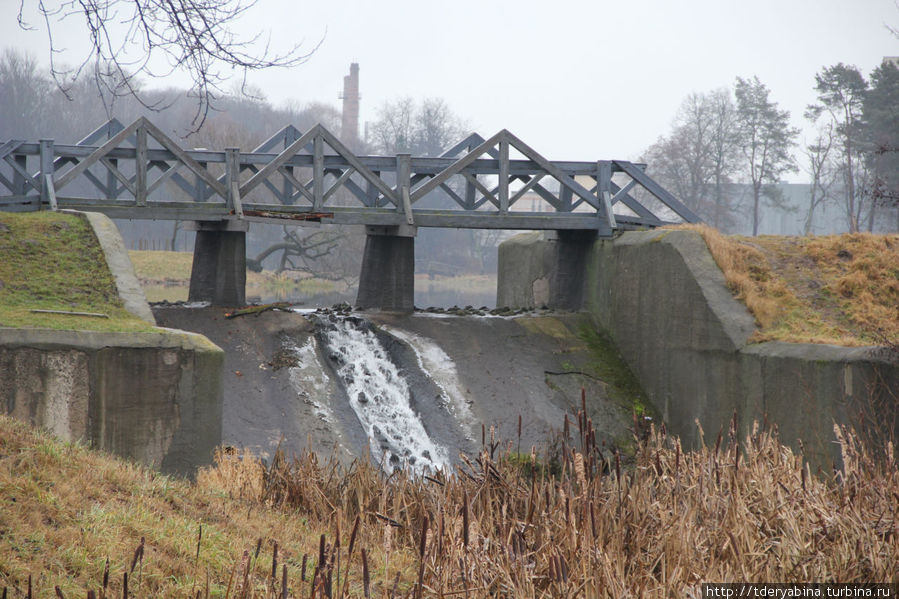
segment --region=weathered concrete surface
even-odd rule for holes
[[[189,475],[199,466],[211,462],[213,449],[221,442],[222,351],[203,336],[179,331],[160,330],[156,333],[110,333],[0,328],[0,404],[7,413],[38,426],[47,428],[64,439],[86,441],[100,448],[170,473]]]
[[[410,236],[368,233],[366,239],[356,301],[357,309],[366,310],[370,309],[386,311],[412,312],[414,308],[414,237]]]
[[[197,223],[197,227],[189,291],[189,301],[207,301],[216,306],[241,306],[245,304],[246,276],[246,232],[215,228],[215,223]]]
[[[585,387],[589,414],[597,425],[599,440],[608,444],[628,442],[632,406],[610,393],[609,385],[591,374],[591,366],[600,360],[580,335],[594,324],[589,315],[565,313],[516,317],[434,316],[426,314],[372,313],[364,316],[396,341],[415,336],[437,345],[448,361],[438,371],[449,379],[447,392],[459,397],[467,406],[466,414],[455,414],[456,423],[446,423],[446,410],[436,392],[427,394],[414,378],[421,375],[410,348],[390,348],[413,391],[414,409],[420,414],[428,433],[451,449],[472,454],[480,448],[481,426],[494,427],[499,440],[517,442],[518,415],[522,416],[521,450],[527,452],[533,444],[543,449],[554,431],[560,431],[565,414],[574,414],[580,406],[581,387]],[[226,320],[222,309],[213,307],[191,309],[174,306],[154,306],[155,316],[161,324],[198,331],[225,349],[225,375],[223,419],[223,442],[270,456],[278,445],[291,454],[307,450],[353,458],[368,452],[367,437],[339,391],[315,388],[295,376],[297,367],[306,370],[322,369],[322,357],[292,352],[314,337],[314,325],[299,313],[272,312]],[[457,425],[465,429],[469,438],[463,442],[445,430]],[[316,403],[326,404],[334,419],[325,422],[317,412]]]
[[[754,420],[776,422],[785,442],[796,445],[801,437],[808,457],[823,465],[838,457],[832,423],[863,425],[855,416],[870,413],[872,406],[892,406],[893,413],[882,414],[879,420],[895,429],[899,383],[899,365],[879,357],[875,349],[780,343],[747,344],[756,324],[743,304],[734,299],[699,233],[685,231],[628,232],[613,240],[595,241],[583,275],[586,283],[584,307],[611,336],[671,430],[693,447],[700,442],[697,420],[708,438],[714,438],[736,412],[743,434],[748,433]],[[540,240],[531,234],[506,241],[500,249],[497,305],[532,306],[540,301],[541,281],[550,281],[551,273],[545,269],[557,259],[558,243]]]
[[[75,214],[87,220],[91,226],[102,249],[109,269],[115,281],[119,296],[122,300],[127,311],[151,324],[156,325],[155,320],[148,304],[143,290],[139,283],[122,238],[117,228],[111,219],[100,213],[73,211],[64,211]]]

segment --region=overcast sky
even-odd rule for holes
[[[351,62],[360,63],[361,120],[373,120],[381,103],[402,96],[439,97],[485,137],[505,127],[552,160],[634,159],[660,135],[667,133],[678,106],[687,94],[732,86],[736,76],[757,76],[772,90],[771,98],[790,111],[796,126],[803,126],[802,111],[814,98],[814,74],[823,67],[841,62],[857,65],[866,76],[886,56],[899,55],[899,41],[885,26],[899,27],[899,9],[893,0],[698,0],[536,1],[492,2],[488,0],[351,2],[347,1],[262,0],[242,21],[246,34],[258,30],[270,32],[272,46],[277,49],[302,41],[309,50],[321,40],[321,45],[306,63],[291,69],[255,74],[249,79],[276,105],[292,99],[302,102],[321,101],[340,106],[337,97]],[[0,44],[26,48],[39,59],[47,60],[46,33],[19,31],[13,14],[19,2],[3,0],[8,12],[0,22]],[[67,48],[76,48],[79,22],[69,18],[60,36]],[[166,85],[187,85],[189,80],[172,76]]]

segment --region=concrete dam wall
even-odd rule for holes
[[[726,288],[724,277],[699,234],[691,231],[660,230],[626,233],[615,239],[578,243],[534,233],[520,235],[500,245],[497,305],[529,307],[576,301],[593,316],[598,326],[609,334],[672,432],[680,436],[688,447],[701,443],[700,425],[706,441],[713,442],[721,428],[726,432],[734,412],[737,416],[741,439],[750,432],[754,421],[776,423],[783,441],[796,447],[801,439],[806,456],[821,466],[839,459],[833,424],[854,424],[860,431],[882,437],[898,431],[899,364],[882,357],[877,349],[774,342],[751,344],[747,342],[755,329],[754,317]],[[580,279],[559,280],[560,263],[574,264],[583,263]]]
[[[159,469],[164,472],[191,475],[200,464],[210,463],[213,449],[221,441],[221,371],[224,352],[200,335],[175,331],[152,333],[109,333],[15,329],[0,329],[0,393],[6,413],[49,430],[64,440],[89,442],[96,447]]]
[[[202,335],[169,329],[140,333],[124,333],[0,327],[0,409],[15,417],[47,429],[66,440],[81,441],[168,473],[190,475],[212,460],[213,449],[221,442],[222,420],[222,371],[225,353]],[[81,214],[92,226],[126,309],[151,324],[156,324],[134,272],[118,230],[108,218],[99,214]]]

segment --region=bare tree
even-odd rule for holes
[[[466,132],[466,127],[462,121],[449,107],[444,100],[437,98],[424,99],[420,104],[410,97],[404,97],[383,104],[378,111],[378,120],[370,127],[371,143],[377,150],[390,154],[399,153],[409,153],[419,156],[438,156],[450,146],[463,138]]]
[[[693,93],[685,98],[674,120],[672,134],[661,138],[647,150],[645,158],[653,175],[677,196],[688,206],[703,215],[718,228],[725,222],[730,206],[727,188],[736,170],[737,143],[736,112],[734,104],[728,91],[723,89],[705,93]]]
[[[796,170],[796,163],[790,152],[799,133],[798,129],[789,126],[789,111],[777,109],[777,104],[769,99],[769,89],[756,78],[744,79],[738,77],[735,86],[735,93],[737,108],[737,117],[744,160],[744,165],[752,187],[752,235],[758,235],[760,218],[761,198],[763,194],[776,202],[778,193],[764,186],[777,183],[782,174]]]
[[[53,85],[42,75],[34,58],[11,49],[6,49],[0,56],[0,140],[13,138],[26,139],[50,132],[34,129],[46,126],[45,120],[48,112],[48,98]]]
[[[34,29],[35,20],[42,20],[48,35],[52,77],[66,94],[74,79],[89,72],[104,101],[128,94],[139,98],[146,107],[159,108],[163,105],[144,101],[138,83],[140,76],[163,78],[177,70],[185,70],[192,79],[192,94],[197,100],[197,109],[191,124],[195,131],[202,125],[234,68],[245,76],[247,72],[273,67],[289,67],[303,63],[314,50],[302,54],[300,43],[281,53],[272,51],[267,40],[258,33],[247,38],[236,34],[240,19],[256,4],[256,0],[39,0],[35,3],[20,0],[17,15],[19,26],[24,29]],[[62,50],[56,41],[56,32],[74,22],[79,22],[89,40],[89,52],[78,61],[74,69],[65,68],[56,59]]]
[[[805,169],[811,179],[811,186],[809,192],[809,203],[804,226],[804,235],[809,235],[812,231],[814,214],[816,209],[830,199],[832,189],[836,180],[837,170],[832,163],[832,152],[834,140],[833,123],[827,123],[819,131],[815,141],[804,148],[804,153],[806,160]]]
[[[860,121],[864,99],[868,86],[864,78],[856,67],[841,63],[825,68],[815,76],[818,102],[809,106],[806,112],[808,118],[815,120],[826,113],[834,125],[839,140],[843,163],[843,174],[845,181],[845,205],[850,232],[858,231],[863,199],[857,181],[861,150],[859,139],[862,130]]]

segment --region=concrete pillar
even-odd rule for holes
[[[414,243],[415,227],[402,226],[374,227],[366,227],[367,235],[355,307],[362,310],[370,309],[387,311],[410,312],[414,310]]]
[[[212,305],[225,306],[239,306],[245,304],[246,268],[246,223],[199,221],[192,228],[196,231],[196,235],[188,301],[209,301]]]
[[[584,308],[586,269],[589,255],[597,236],[596,230],[562,230],[546,234],[547,238],[555,242],[555,248],[549,284],[549,308],[575,311]]]

